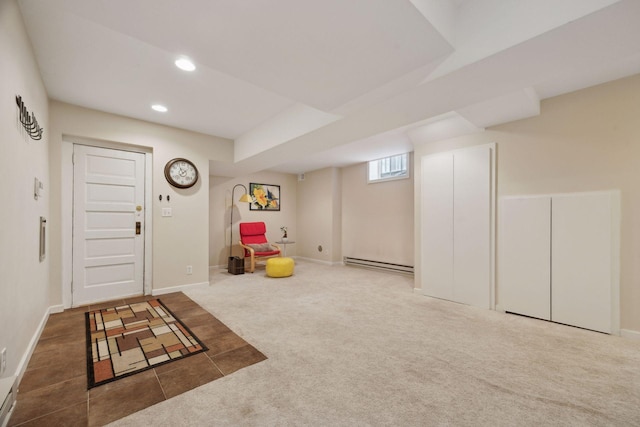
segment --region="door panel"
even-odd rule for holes
[[[453,203],[453,155],[449,153],[422,157],[422,236],[422,288],[425,295],[451,300],[453,296],[453,219],[452,215]]]
[[[86,241],[85,252],[85,256],[88,258],[93,258],[115,256],[124,254],[127,255],[135,255],[135,242],[128,238],[113,238],[111,239],[105,239],[99,240],[95,239]]]
[[[143,293],[144,251],[144,173],[145,159],[144,154],[103,148],[74,145],[74,193],[73,226],[73,306]],[[136,222],[140,222],[140,234],[136,234]]]
[[[132,263],[128,262],[124,259],[119,260],[117,259],[110,263],[104,261],[98,262],[85,270],[85,285],[87,288],[104,286],[105,284],[124,283],[130,282],[134,280],[135,271],[135,267]],[[122,262],[122,264],[114,264],[114,262]]]
[[[552,283],[551,287],[552,303],[552,321],[609,333],[611,332],[612,242],[612,199],[610,193],[563,195],[552,197]]]
[[[500,287],[499,298],[500,304],[505,311],[547,320],[551,320],[551,273],[550,269],[551,249],[551,197],[547,196],[534,197],[508,198],[502,199],[500,215],[499,268],[500,273],[499,282]]]
[[[469,305],[489,309],[491,302],[491,186],[491,150],[487,147],[476,147],[457,151],[454,155],[453,242],[453,300]]]

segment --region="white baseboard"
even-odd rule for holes
[[[496,304],[495,307],[495,311],[503,313],[506,313],[506,311],[500,304]]]
[[[48,320],[50,314],[59,313],[64,311],[64,305],[56,305],[48,308],[43,315],[37,328],[30,340],[28,346],[23,355],[16,369],[14,376],[9,378],[16,379],[13,383],[14,392],[18,391],[20,383],[26,371],[26,369],[35,349]],[[5,422],[8,422],[10,415],[8,413]]]
[[[49,314],[62,313],[64,310],[65,309],[63,305],[55,305],[57,306],[53,306],[49,307]]]
[[[322,260],[311,258],[296,256],[294,256],[290,257],[298,260],[302,260],[316,263],[331,266],[343,266],[344,264],[342,261],[334,262]]]
[[[209,273],[210,275],[214,273],[218,270],[227,270],[228,266],[226,265],[216,265],[214,266],[209,266]]]
[[[17,384],[19,384],[25,372],[31,357],[47,322],[50,314],[57,313],[64,311],[64,307],[61,305],[57,305],[48,308],[45,312],[39,324],[28,345],[28,346],[19,363],[15,375]]]
[[[207,282],[196,283],[183,285],[164,288],[156,289],[152,289],[152,295],[155,296],[162,295],[170,293],[179,292],[185,291],[193,289],[209,287],[211,283]]]
[[[327,261],[304,257],[297,256],[289,256],[289,258],[293,258],[295,260],[302,260],[316,263],[331,266],[344,266],[344,263],[342,261],[334,262]],[[209,271],[210,275],[214,273],[219,270],[227,270],[227,265],[215,265],[213,266],[209,266]]]
[[[640,340],[640,332],[638,331],[625,329],[621,329],[620,332],[620,336],[627,338],[638,340]]]

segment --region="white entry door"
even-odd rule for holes
[[[134,295],[143,294],[144,258],[144,200],[145,154],[79,145],[74,145],[73,269],[72,294],[72,305],[76,306],[88,303]]]

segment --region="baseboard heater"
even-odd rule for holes
[[[0,399],[2,400],[0,408],[0,426],[5,427],[8,423],[9,417],[14,405],[16,397],[15,388],[14,377],[0,379]]]
[[[344,264],[348,266],[354,266],[377,269],[386,271],[414,275],[414,267],[412,266],[398,264],[364,259],[351,257],[344,257],[343,260]]]

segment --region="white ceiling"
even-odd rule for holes
[[[481,130],[488,126],[540,113],[538,100],[640,72],[640,0],[627,0],[147,0],[18,0],[48,93],[52,99],[235,140],[235,162],[210,161],[212,174],[231,176],[267,169],[296,173],[359,162],[413,149],[413,143],[429,141]],[[181,55],[190,57],[198,68],[187,74],[172,64]],[[163,103],[170,111],[160,114],[150,109],[152,103]]]

